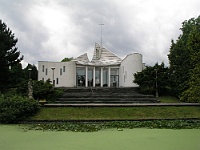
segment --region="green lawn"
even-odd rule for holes
[[[200,129],[183,129],[179,130],[165,129],[124,129],[123,131],[119,131],[115,129],[103,130],[96,132],[70,132],[42,131],[32,131],[34,130],[24,132],[19,126],[13,125],[0,125],[0,134],[1,132],[0,141],[0,149],[3,150],[199,150],[200,144],[199,140],[200,138]]]
[[[170,96],[160,96],[162,97],[158,97],[158,98],[161,102],[162,103],[181,103],[181,102],[178,98]]]
[[[36,120],[99,120],[104,119],[102,120],[117,119],[166,119],[185,118],[200,118],[200,107],[190,106],[183,106],[179,107],[171,106],[164,106],[160,107],[154,106],[150,106],[148,107],[42,107],[40,111],[34,116],[29,119]]]

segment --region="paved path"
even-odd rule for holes
[[[124,104],[100,104],[89,103],[85,104],[45,104],[41,106],[48,107],[140,107],[155,106],[200,106],[200,103],[140,103]]]

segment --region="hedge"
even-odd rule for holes
[[[7,96],[0,94],[0,123],[16,123],[19,121],[21,121],[33,115],[38,111],[40,107],[39,108],[38,102],[37,102],[33,99],[29,99],[29,98],[16,95]]]

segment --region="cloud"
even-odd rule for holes
[[[19,41],[17,45],[22,54],[25,55],[23,64],[29,63],[34,64],[41,60],[48,61],[60,61],[65,57],[77,57],[86,51],[91,59],[95,42],[101,43],[101,30],[100,23],[104,24],[102,32],[103,38],[103,46],[110,50],[122,58],[131,53],[138,52],[143,55],[143,61],[149,65],[153,65],[157,62],[161,62],[163,61],[168,64],[167,54],[169,53],[171,39],[176,39],[181,33],[179,29],[183,21],[193,17],[197,17],[200,13],[200,2],[197,0],[179,0],[175,1],[170,0],[166,1],[152,0],[147,1],[143,0],[134,1],[130,0],[124,2],[120,0],[104,0],[100,1],[88,0],[72,0],[56,0],[58,1],[50,0],[18,0],[14,1],[0,0],[0,18],[12,29]]]

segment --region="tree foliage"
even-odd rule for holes
[[[196,19],[193,18],[187,21],[187,20],[182,23],[182,27],[181,29],[182,33],[178,38],[176,42],[175,43],[172,39],[172,42],[170,50],[170,54],[168,55],[170,66],[170,73],[172,84],[171,86],[173,89],[175,96],[180,97],[182,93],[188,89],[190,85],[189,84],[189,80],[191,75],[191,71],[194,67],[196,63],[191,59],[195,59],[193,57],[199,50],[198,45],[194,50],[194,46],[192,49],[190,42],[192,32],[195,32],[196,34],[197,30],[195,31],[193,30],[198,26],[200,26],[200,17],[199,17]],[[196,41],[196,37],[192,40]]]
[[[11,68],[10,67],[9,74],[10,74],[9,83],[7,85],[8,88],[14,88],[18,85],[17,84],[21,83],[24,79],[24,73],[22,68],[22,64],[20,63],[18,63],[15,65]]]
[[[199,31],[200,33],[200,16],[196,19],[192,18],[192,19],[184,21],[181,28],[182,34],[181,34],[176,42],[172,41],[171,47],[170,49],[170,53],[168,56],[170,64],[170,71],[171,81],[173,81],[171,86],[176,96],[181,98],[181,100],[186,101],[192,101],[190,102],[198,101],[199,86],[199,79],[200,81],[199,74],[200,74],[199,70],[200,54],[199,56],[200,50],[200,39],[199,41],[200,36]]]
[[[35,114],[39,109],[39,107],[38,102],[32,99],[26,98],[19,96],[15,95],[11,95],[7,96],[0,94],[0,123],[15,123],[19,121],[21,121]]]
[[[60,97],[63,92],[63,90],[61,89],[53,88],[53,85],[49,83],[52,81],[48,80],[46,82],[42,81],[34,81],[33,86],[33,97],[36,99],[41,100],[39,99],[44,99],[48,101],[54,102],[58,97]]]
[[[53,88],[53,86],[50,82],[52,81],[48,80],[47,81],[43,82],[45,81],[35,81],[31,82],[33,83],[33,98],[37,100],[45,99],[46,100],[52,102],[56,100],[63,92],[63,90],[61,89]],[[28,94],[28,80],[24,80],[24,82],[22,82],[22,83],[18,85],[17,89],[17,93],[21,94],[23,96],[27,96]]]
[[[74,59],[72,58],[74,57],[67,58],[66,56],[64,59],[63,58],[61,62],[68,62]]]
[[[27,67],[23,69],[24,75],[24,79],[28,79],[31,78],[33,80],[37,80],[38,78],[38,72],[37,67],[33,64],[34,65],[29,64],[26,66]],[[29,70],[30,69],[32,70]]]
[[[187,47],[188,47],[190,53],[191,65],[189,72],[189,80],[188,84],[189,88],[185,91],[182,93],[181,98],[182,101],[193,102],[200,102],[200,65],[200,17],[198,17],[196,23],[192,29],[189,36],[188,41]]]
[[[10,66],[11,68],[19,63],[23,58],[23,57],[24,56],[20,57],[20,52],[16,46],[17,41],[18,41],[14,36],[14,35],[11,30],[7,27],[7,25],[0,20],[0,67],[1,65],[0,70],[0,90],[4,89],[8,84],[11,77],[11,75],[9,70]]]
[[[159,94],[166,94],[169,89],[169,82],[168,67],[165,67],[164,63],[161,63],[160,66],[157,62],[152,68],[152,66],[148,66],[141,72],[137,72],[139,73],[134,74],[135,80],[133,82],[138,84],[140,88],[140,91],[147,94],[155,94],[156,90],[156,81],[157,83],[157,87]]]
[[[17,64],[13,66],[13,67],[9,69],[9,73],[11,77],[10,79],[9,77],[9,82],[7,83],[7,87],[10,88],[17,88],[19,84],[21,87],[21,83],[26,82],[28,82],[29,78],[33,79],[31,80],[37,80],[38,76],[38,71],[35,65],[28,64],[26,68],[23,69],[21,63],[17,63]],[[31,69],[31,71],[27,70],[30,69]]]

